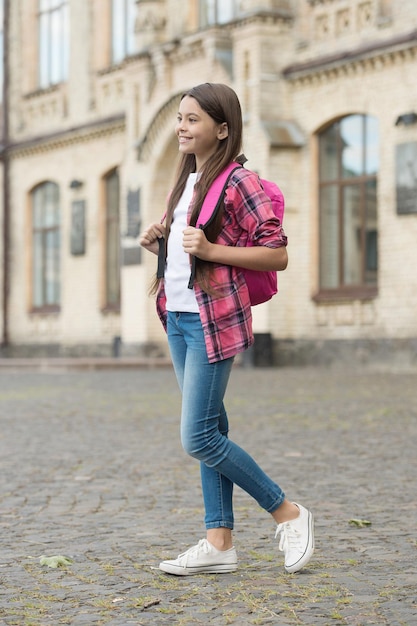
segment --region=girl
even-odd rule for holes
[[[182,395],[181,439],[185,452],[200,461],[207,536],[177,558],[159,563],[162,571],[178,575],[231,572],[237,568],[237,555],[231,538],[234,525],[232,495],[234,482],[251,495],[277,522],[276,538],[280,534],[279,550],[284,552],[285,570],[295,573],[307,564],[314,550],[313,517],[307,509],[288,500],[279,486],[271,480],[248,454],[228,438],[228,419],[223,401],[234,357],[253,343],[251,310],[246,284],[240,268],[260,270],[284,270],[287,265],[287,239],[256,174],[241,167],[233,172],[226,190],[223,209],[204,231],[194,227],[205,195],[219,173],[240,154],[242,141],[242,115],[239,101],[234,91],[226,85],[206,83],[193,88],[181,98],[175,130],[181,155],[177,178],[168,202],[166,225],[153,223],[140,235],[140,245],[158,255],[159,239],[166,238],[166,263],[164,280],[155,285],[158,313],[167,332],[170,352]],[[194,287],[189,288],[190,255],[196,259]],[[256,245],[252,247],[244,246],[249,237]]]

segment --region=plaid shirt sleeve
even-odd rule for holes
[[[209,362],[214,362],[235,356],[253,344],[252,317],[248,290],[242,271],[237,267],[215,264],[213,278],[216,285],[221,285],[221,294],[214,297],[204,292],[196,283],[194,287],[202,323]],[[270,201],[263,190],[257,175],[250,171],[242,168],[233,173],[226,192],[223,228],[217,240],[219,244],[233,246],[245,246],[250,239],[254,244],[275,248],[287,245],[287,238],[278,219],[273,212]],[[162,285],[157,300],[158,313],[163,323],[166,319],[164,290]]]
[[[246,245],[249,239],[255,245],[277,248],[287,245],[287,238],[280,222],[273,212],[270,199],[266,195],[256,174],[241,167],[233,173],[226,191],[225,206],[225,218],[223,231],[220,235],[218,242],[227,245]]]

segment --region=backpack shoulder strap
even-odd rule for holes
[[[215,214],[223,200],[224,194],[228,184],[230,177],[235,170],[243,166],[237,162],[233,162],[225,168],[213,182],[208,191],[202,205],[196,224],[196,228],[204,228]],[[192,289],[194,285],[195,274],[196,270],[196,261],[194,256],[191,256],[191,273],[188,285],[188,288]]]
[[[213,182],[208,191],[205,198],[197,220],[196,227],[198,228],[207,224],[216,211],[219,203],[222,199],[232,173],[237,169],[243,166],[237,162],[233,162],[225,168]]]

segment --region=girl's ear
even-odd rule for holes
[[[227,122],[223,122],[225,123],[220,124],[218,130],[217,136],[219,140],[226,139],[224,138],[228,137],[228,127]]]

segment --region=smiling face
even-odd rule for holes
[[[185,154],[195,154],[197,169],[199,171],[204,164],[216,151],[220,140],[226,138],[228,134],[227,123],[218,124],[202,109],[196,99],[190,96],[185,96],[181,101],[177,118],[177,122],[175,129],[179,142],[179,151]]]

